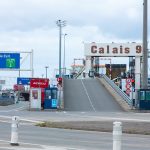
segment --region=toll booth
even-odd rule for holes
[[[44,102],[44,109],[57,109],[58,104],[57,93],[58,89],[56,87],[52,87],[50,88],[46,88],[45,90],[45,94],[44,99],[45,97]]]
[[[150,110],[150,89],[141,89],[139,90],[138,91],[138,98],[137,105],[140,110]]]
[[[30,109],[33,110],[40,110],[44,107],[44,103],[45,97],[44,99],[45,93],[44,95],[45,89],[46,88],[50,87],[49,86],[49,79],[39,78],[34,78],[30,80]]]

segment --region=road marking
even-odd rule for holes
[[[8,121],[0,120],[0,122],[7,123],[11,123],[11,121]]]
[[[88,120],[86,121],[114,121],[115,120],[119,121],[123,121],[138,122],[150,122],[150,119],[146,119],[134,118],[120,117],[113,117],[103,116],[105,117],[101,116],[89,115],[86,115],[82,116],[82,119],[83,118]],[[71,116],[75,118],[81,117],[81,116],[79,113],[79,115],[75,114],[68,114],[66,115]]]
[[[81,82],[82,84],[84,89],[89,101],[94,111],[96,112],[96,109],[94,107],[94,105],[93,105],[90,97],[84,84],[81,78]]]
[[[41,150],[41,148],[44,150],[76,150],[76,148],[70,147],[66,147],[56,146],[52,146],[40,144],[35,144],[23,142],[19,142],[20,146],[19,147],[15,147],[15,150],[26,150],[27,149],[32,150],[36,150],[40,149]],[[7,147],[9,146],[5,147],[0,147],[1,148],[6,148],[14,150],[14,147],[9,147],[11,146]],[[0,142],[10,143],[10,141],[4,140],[0,140]],[[84,149],[79,149],[78,147],[78,150],[86,150]],[[22,147],[26,145],[27,145],[28,147]],[[32,148],[31,148],[28,146],[32,146]],[[37,146],[36,148],[34,147]]]
[[[43,123],[43,121],[38,120],[34,120],[23,118],[20,117],[20,121],[23,121],[33,123]],[[10,119],[11,121],[12,117],[13,116],[8,116],[0,115],[0,118]],[[4,121],[0,120],[2,122],[10,122],[8,121]]]
[[[9,110],[1,110],[0,112],[7,112],[16,111],[20,111],[26,108],[24,107],[26,106],[23,106],[21,107]]]

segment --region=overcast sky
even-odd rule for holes
[[[58,37],[59,33],[56,25],[56,21],[60,19],[67,21],[67,26],[63,28],[63,33],[67,33],[66,40],[66,66],[69,68],[72,63],[74,58],[84,58],[84,51],[83,42],[100,42],[104,43],[115,42],[142,42],[142,26],[143,4],[143,0],[76,0],[0,0],[0,51],[30,51],[32,48],[34,51],[34,73],[35,77],[41,77],[43,73],[45,76],[45,66],[49,66],[48,75],[50,78],[53,74],[55,68],[58,68],[58,55],[59,51],[58,42],[59,44]],[[21,76],[27,76],[26,73],[21,73]],[[149,9],[150,8],[150,4],[148,4]]]

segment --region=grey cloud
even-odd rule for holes
[[[127,15],[128,7],[130,8],[135,7],[139,12],[139,14],[142,13],[142,0],[141,2],[134,0],[130,1],[128,0],[124,1],[116,0],[105,0],[107,1],[99,0],[77,0],[79,1],[73,0],[34,0],[5,0],[5,2],[0,1],[0,31],[3,32],[17,30],[24,32],[41,28],[47,28],[56,27],[55,21],[58,19],[62,19],[67,20],[67,23],[72,26],[82,27],[83,26],[96,26],[104,32],[116,35],[121,38],[136,37],[140,38],[142,26],[141,21],[141,16],[140,16],[134,20],[130,20],[129,16]]]

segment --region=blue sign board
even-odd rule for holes
[[[22,85],[30,85],[30,80],[33,78],[22,78],[18,77],[17,80],[17,84]]]
[[[53,107],[57,108],[57,99],[52,99],[52,108],[55,108]]]
[[[20,67],[20,53],[0,53],[0,68],[3,69],[19,69]]]

